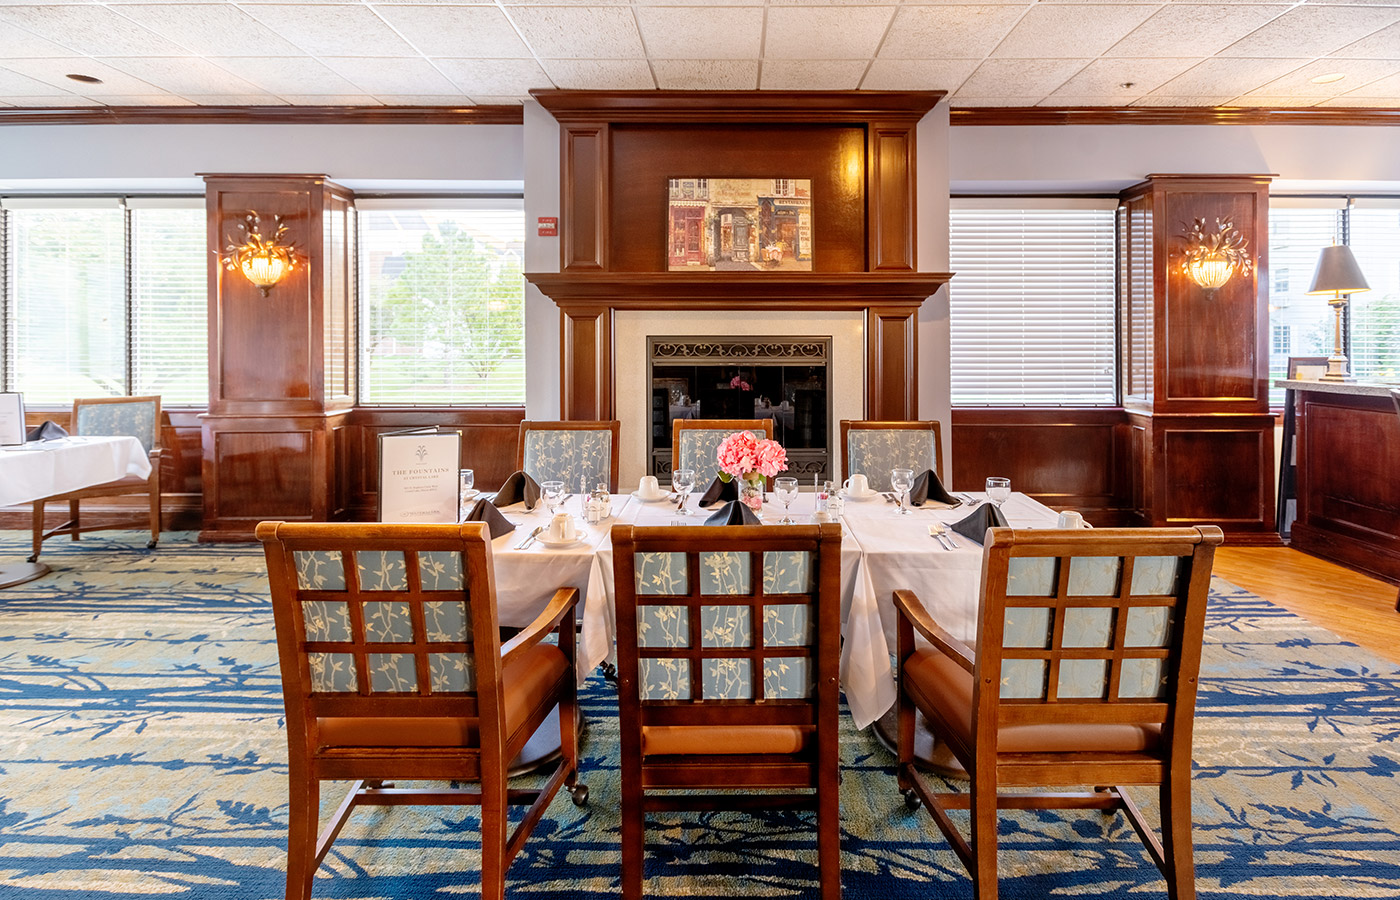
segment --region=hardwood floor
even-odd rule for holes
[[[1400,612],[1396,611],[1397,587],[1290,548],[1231,547],[1227,545],[1217,550],[1213,572],[1222,578],[1318,624],[1392,662],[1400,663]]]

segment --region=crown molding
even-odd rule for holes
[[[490,124],[518,125],[523,123],[523,106],[494,106],[442,107],[414,106],[144,106],[49,108],[0,108],[0,125],[185,124],[399,124],[413,125]]]
[[[993,107],[955,108],[950,109],[950,125],[955,126],[1051,126],[1074,125],[1299,125],[1322,126],[1400,126],[1400,108],[1346,108],[1342,107],[1256,108],[1196,107]]]
[[[560,122],[608,122],[683,123],[706,122],[779,123],[795,122],[816,123],[920,118],[947,95],[941,91],[603,91],[536,89],[529,93]]]

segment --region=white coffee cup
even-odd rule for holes
[[[828,523],[832,521],[831,515],[825,510],[817,510],[814,515],[814,522],[819,524],[824,523]]]
[[[1077,529],[1085,527],[1085,525],[1082,514],[1076,511],[1067,510],[1060,513],[1058,518],[1057,527],[1061,529]]]
[[[638,495],[645,499],[654,499],[662,494],[659,485],[658,479],[651,475],[641,476],[638,491]]]
[[[575,540],[577,536],[577,528],[573,516],[567,513],[561,512],[554,515],[549,524],[548,534],[551,541],[562,542]]]
[[[850,476],[844,484],[845,490],[853,496],[864,496],[870,493],[870,490],[867,477],[859,472]]]

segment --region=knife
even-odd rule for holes
[[[532,530],[522,542],[517,545],[515,549],[524,549],[537,538],[540,533],[544,530],[544,526],[538,526]]]

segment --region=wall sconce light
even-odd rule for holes
[[[1216,230],[1212,233],[1207,231],[1205,220],[1197,218],[1186,234],[1187,246],[1182,267],[1184,273],[1195,283],[1206,291],[1213,291],[1225,285],[1235,273],[1248,274],[1252,267],[1245,236],[1233,225],[1232,218],[1216,219]]]
[[[228,271],[241,271],[245,278],[259,288],[263,296],[268,296],[270,289],[281,281],[297,264],[293,243],[281,241],[288,230],[281,216],[273,216],[274,234],[268,239],[261,234],[260,219],[256,211],[250,211],[238,228],[243,234],[241,241],[230,239],[221,260]]]
[[[1332,306],[1335,314],[1334,333],[1334,353],[1328,360],[1328,369],[1322,378],[1330,380],[1349,380],[1348,361],[1344,351],[1342,317],[1349,298],[1345,294],[1370,291],[1369,286],[1349,247],[1344,244],[1322,248],[1310,288],[1306,293],[1310,295],[1334,294],[1327,302]]]

